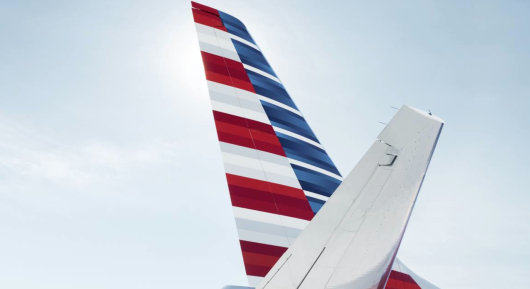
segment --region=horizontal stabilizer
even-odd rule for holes
[[[365,155],[296,240],[277,262],[257,288],[285,289],[334,288],[376,289],[384,288],[392,269],[397,252],[443,125],[443,120],[408,106],[404,106],[397,113]]]

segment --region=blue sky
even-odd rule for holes
[[[59,1],[0,0],[0,273],[0,288],[87,288],[220,288],[226,284],[246,284],[208,96],[189,1],[172,0]],[[530,254],[530,157],[527,147],[530,142],[530,2],[522,0],[440,1],[203,1],[243,20],[344,176],[350,171],[373,141],[395,111],[388,107],[406,104],[430,111],[447,121],[398,256],[409,267],[441,288],[468,289],[529,288]]]

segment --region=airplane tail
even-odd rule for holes
[[[224,162],[229,191],[234,211],[246,271],[251,285],[256,285],[267,273],[277,260],[318,211],[342,181],[342,177],[257,45],[241,21],[221,11],[193,2],[192,10],[198,36],[217,131]]]
[[[392,270],[398,250],[433,153],[443,126],[443,120],[410,107],[403,106],[382,132],[372,146],[313,220],[284,254],[258,286],[257,289],[271,288],[296,289],[347,288],[374,289],[393,288],[387,284],[390,275],[400,275],[397,281],[389,285],[404,285],[404,273]],[[407,282],[405,288],[426,288],[412,286],[413,282]]]
[[[222,153],[228,186],[235,217],[246,272],[250,286],[256,286],[269,271],[343,181],[342,176],[323,147],[243,23],[235,17],[213,8],[192,1],[192,10],[212,106],[214,119]]]

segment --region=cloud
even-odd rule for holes
[[[178,153],[185,144],[165,141],[153,141],[131,145],[119,145],[107,140],[90,140],[78,145],[70,145],[43,134],[30,127],[21,124],[7,117],[0,115],[0,182],[15,180],[17,184],[26,183],[21,181],[39,180],[49,182],[56,185],[77,187],[118,177],[122,174],[134,169],[152,164],[163,164],[177,165]]]

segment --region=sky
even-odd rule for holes
[[[189,1],[173,0],[86,0],[0,0],[0,289],[220,288],[228,284],[243,285],[247,284],[240,252]],[[525,0],[282,1],[228,0],[201,2],[235,16],[244,22],[342,174],[349,173],[383,128],[396,112],[389,106],[409,105],[431,111],[446,122],[398,256],[411,269],[440,288],[467,289],[530,288],[530,156],[528,149],[530,134],[530,2]]]

